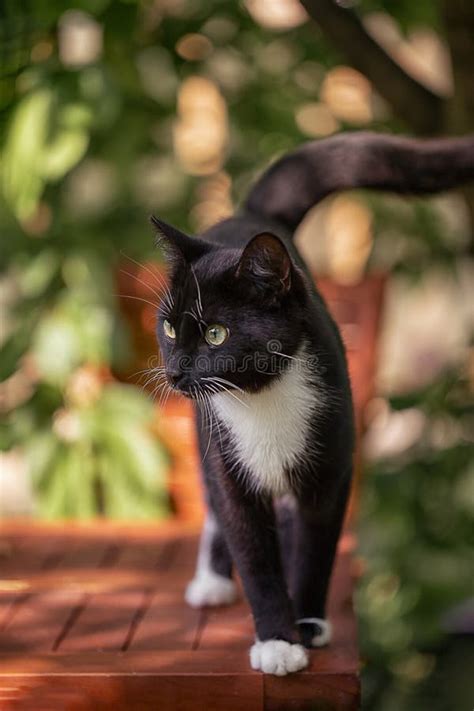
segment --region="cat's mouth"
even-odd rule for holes
[[[189,391],[184,389],[177,388],[173,388],[174,391],[178,394],[188,399],[195,400],[197,400],[197,396]]]
[[[168,375],[167,380],[172,391],[182,396],[192,400],[198,401],[220,393],[244,393],[242,388],[228,380],[223,378],[211,377],[203,377],[198,380],[194,379],[191,381],[185,377],[179,377]]]
[[[194,400],[198,400],[202,392],[202,388],[195,380],[191,381],[184,376],[180,377],[173,376],[168,374],[167,378],[168,384],[172,391],[178,395],[180,395],[188,399]]]
[[[185,384],[179,384],[175,382],[170,378],[168,376],[168,384],[173,392],[189,399],[196,399],[196,395],[191,385]]]

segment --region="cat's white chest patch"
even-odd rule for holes
[[[237,458],[248,478],[248,482],[252,488],[266,491],[276,496],[282,495],[289,491],[289,482],[286,473],[308,454],[310,448],[314,447],[315,443],[310,441],[309,432],[311,418],[315,411],[321,408],[322,398],[315,381],[301,361],[295,360],[286,372],[268,387],[256,394],[235,392],[235,396],[225,392],[214,395],[212,399],[216,413],[229,430]]]

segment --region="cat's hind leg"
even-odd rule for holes
[[[187,586],[185,594],[185,600],[192,607],[231,605],[237,599],[238,593],[236,584],[232,579],[232,560],[222,533],[212,511],[209,510],[201,535],[197,563],[194,577]]]

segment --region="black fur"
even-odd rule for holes
[[[364,132],[342,134],[323,140],[308,143],[274,163],[250,192],[245,204],[247,211],[279,221],[290,229],[295,229],[309,209],[333,192],[353,188],[367,188],[403,193],[426,194],[448,189],[474,179],[474,135],[453,139],[437,139],[423,140]]]
[[[208,503],[219,524],[210,550],[213,571],[230,578],[235,562],[251,605],[258,639],[309,640],[318,632],[318,625],[302,625],[299,631],[295,623],[298,618],[325,617],[327,591],[350,486],[354,437],[351,392],[342,342],[336,326],[292,242],[292,233],[307,211],[323,197],[336,190],[362,186],[401,192],[430,192],[450,187],[474,177],[474,138],[425,142],[358,132],[308,144],[274,164],[252,190],[240,214],[218,224],[199,237],[192,239],[154,218],[154,222],[171,253],[170,282],[174,303],[159,309],[158,337],[167,369],[175,388],[191,398],[204,389],[203,377],[221,377],[246,392],[259,392],[284,374],[303,342],[315,365],[314,397],[322,398],[323,406],[312,414],[306,457],[286,473],[287,487],[297,505],[294,511],[281,503],[277,512],[269,492],[255,490],[235,456],[229,434],[223,423],[210,434],[200,409],[196,407],[199,439]],[[208,346],[203,336],[207,324],[225,324],[231,335],[221,347]],[[177,331],[173,342],[162,331],[165,317]],[[259,368],[245,367],[246,358],[259,354]],[[280,355],[271,354],[268,349],[269,341],[278,341]],[[277,519],[285,525],[278,544]]]

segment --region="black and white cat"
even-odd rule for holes
[[[190,606],[230,604],[238,593],[232,577],[235,563],[255,620],[256,640],[249,653],[252,668],[280,676],[301,669],[309,663],[305,647],[325,645],[331,638],[331,626],[326,617],[326,596],[351,481],[354,434],[351,393],[343,344],[336,326],[292,242],[292,233],[307,211],[330,192],[355,187],[422,193],[447,189],[474,177],[474,138],[421,141],[366,133],[341,135],[308,144],[277,161],[256,184],[239,213],[193,238],[152,217],[169,258],[170,284],[158,317],[158,338],[164,360],[164,372],[171,387],[196,401],[196,416],[209,515],[203,530],[195,576],[185,592]]]

